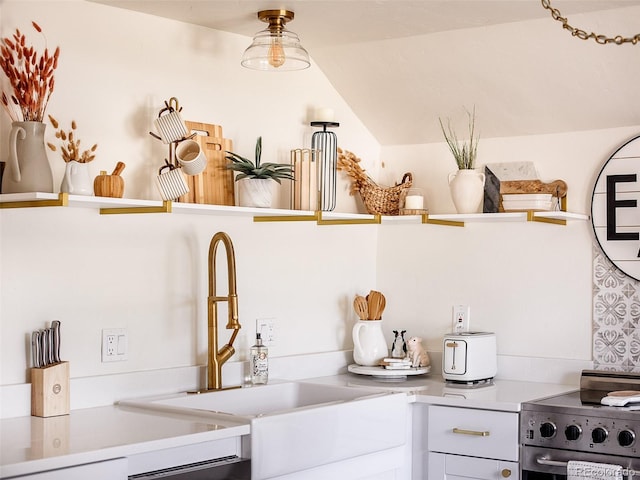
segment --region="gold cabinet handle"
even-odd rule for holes
[[[490,435],[490,431],[478,431],[461,429],[457,428],[453,428],[453,430],[452,430],[454,434],[462,434],[467,435],[480,436],[485,437]]]
[[[511,471],[510,469],[503,469],[501,472],[502,477],[504,478],[508,478],[510,477],[512,472]]]

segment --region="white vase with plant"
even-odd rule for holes
[[[459,140],[448,118],[446,128],[441,119],[439,120],[442,131],[450,150],[454,157],[458,167],[458,171],[450,174],[448,178],[453,202],[457,212],[461,214],[477,213],[482,203],[484,192],[485,174],[474,169],[476,159],[478,142],[479,138],[476,134],[475,127],[475,107],[472,113],[467,111],[469,140],[465,141]]]
[[[235,181],[238,182],[238,201],[240,206],[251,207],[270,208],[272,203],[274,181],[280,184],[282,179],[286,179],[293,180],[293,174],[291,165],[267,162],[261,163],[262,141],[262,137],[257,138],[255,150],[255,162],[232,152],[227,152],[226,158],[231,162],[226,167],[239,173],[235,176]]]
[[[43,192],[53,193],[53,177],[44,146],[45,125],[43,121],[49,99],[54,89],[54,72],[57,67],[60,50],[58,46],[52,54],[45,46],[44,52],[40,55],[33,45],[29,45],[24,34],[17,29],[13,35],[1,39],[0,67],[7,78],[10,86],[10,92],[2,91],[1,99],[3,107],[12,121],[12,128],[10,133],[8,158],[2,180],[2,193]],[[40,26],[32,21],[32,26],[38,33],[42,33]]]
[[[83,151],[80,148],[80,141],[76,133],[77,125],[75,121],[71,121],[71,129],[66,131],[59,127],[58,121],[49,114],[49,119],[56,131],[54,136],[63,142],[60,148],[62,158],[66,164],[65,171],[60,188],[60,192],[78,195],[86,195],[90,196],[94,194],[92,177],[90,174],[88,165],[95,157],[95,152],[98,146],[95,144],[90,148]],[[57,151],[57,147],[51,143],[47,143],[48,147],[53,151]]]

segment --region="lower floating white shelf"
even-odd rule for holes
[[[74,195],[34,192],[32,193],[0,194],[0,206],[34,206],[63,206],[105,209],[110,213],[125,213],[131,209],[138,209],[142,214],[145,210],[150,211],[191,214],[245,216],[257,218],[262,217],[281,218],[292,217],[302,217],[306,219],[318,219],[315,211],[262,208],[171,202],[165,202],[158,200],[150,200]],[[584,221],[589,219],[589,215],[562,211],[525,211],[521,212],[489,213],[459,214],[429,214],[426,223],[463,226],[467,223],[490,222],[496,223],[505,222],[525,222],[529,220],[556,223],[571,221]],[[376,223],[376,218],[383,223],[405,224],[422,223],[424,219],[422,215],[376,216],[367,214],[332,212],[321,212],[321,218],[328,224],[344,221],[346,223]]]

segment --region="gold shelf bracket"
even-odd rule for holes
[[[172,201],[163,201],[162,206],[138,207],[118,207],[100,208],[100,214],[104,215],[119,214],[137,214],[160,213],[172,213]]]
[[[325,219],[322,215],[322,211],[316,211],[317,219],[317,225],[354,225],[377,224],[382,224],[382,216],[378,214],[374,215],[373,218],[359,219],[351,219],[347,218],[339,219]]]
[[[541,216],[536,216],[532,210],[527,210],[527,221],[531,221],[536,222],[553,224],[566,226],[567,223],[565,219],[554,218],[550,218]],[[567,197],[566,195],[560,198],[560,212],[566,212],[567,208]]]
[[[464,227],[465,223],[461,221],[447,220],[433,219],[429,218],[428,212],[427,214],[421,214],[422,219],[421,222],[423,224],[430,224],[448,226],[460,227]]]
[[[566,225],[566,220],[562,219],[536,216],[534,211],[527,211],[527,221],[528,221],[553,224],[558,225]]]
[[[0,203],[0,208],[19,208],[42,207],[53,207],[68,206],[69,198],[68,193],[59,193],[58,198],[56,199],[28,200],[8,202],[4,202]]]
[[[317,213],[307,215],[258,215],[253,217],[253,222],[286,222],[309,221],[317,221],[318,219]]]

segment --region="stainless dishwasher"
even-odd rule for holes
[[[189,464],[132,475],[127,478],[130,480],[151,480],[155,479],[170,480],[249,480],[251,477],[251,464],[250,459],[246,459],[233,455]]]

